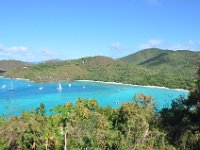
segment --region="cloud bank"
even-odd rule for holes
[[[5,46],[2,44],[0,44],[0,59],[13,59],[29,61],[38,61],[45,60],[54,59],[58,58],[58,54],[54,51],[47,48],[42,48],[41,50],[33,51],[29,50],[29,48],[25,46],[13,46],[9,47]]]
[[[139,50],[143,49],[152,48],[170,49],[171,50],[188,50],[199,51],[200,49],[200,43],[198,41],[190,40],[187,41],[182,43],[171,43],[158,39],[151,39],[149,40],[145,43],[144,43],[139,46],[138,47]]]
[[[163,43],[162,44],[162,40],[156,39],[151,39],[149,40],[148,41],[148,42],[140,45],[139,48],[140,49],[144,49],[156,47],[160,47]]]

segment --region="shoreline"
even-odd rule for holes
[[[138,85],[125,83],[119,82],[109,82],[103,81],[87,80],[74,80],[71,82],[76,81],[86,82],[101,83],[109,84],[118,85],[123,85],[137,87],[137,86],[149,88],[154,88],[163,89],[174,90],[186,92],[190,92],[189,90],[183,89],[171,88],[160,86],[153,86],[145,85],[147,86],[143,85]],[[23,80],[31,82],[36,82],[31,80],[30,79],[20,78],[15,78],[0,76],[0,78],[14,79],[19,80]],[[54,81],[52,82],[50,83],[57,83]],[[66,82],[65,80],[64,82]],[[47,83],[49,83],[48,81]]]
[[[102,83],[110,84],[121,85],[125,85],[137,87],[137,86],[149,88],[154,88],[163,89],[174,90],[186,92],[190,92],[191,91],[185,89],[181,89],[173,88],[175,89],[166,87],[155,86],[151,86],[139,85],[129,84],[118,82],[111,82],[101,81],[87,80],[74,80],[77,81],[87,82]]]
[[[0,78],[3,78],[13,80],[11,79],[18,80],[22,80],[32,82],[36,82],[29,79],[23,78],[14,78],[2,76],[0,76]]]

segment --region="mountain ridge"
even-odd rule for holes
[[[154,48],[150,48],[148,49],[144,49],[140,51],[134,53],[120,58],[117,60],[121,60],[122,61],[131,63],[136,64],[138,65],[143,63],[143,62],[153,58],[164,53],[171,54],[179,54],[177,53],[181,54],[182,52],[183,56],[185,54],[197,55],[196,54],[200,53],[200,52],[188,50],[172,50],[164,49]]]
[[[186,50],[176,51],[156,49],[146,49],[135,53],[119,59],[114,59],[109,57],[103,56],[85,57],[78,59],[68,60],[56,62],[47,61],[36,65],[29,66],[25,67],[27,68],[21,67],[8,71],[2,75],[9,77],[14,77],[27,78],[39,82],[46,82],[70,80],[82,80],[80,79],[91,80],[110,81],[119,82],[143,85],[150,85],[163,86],[177,88],[183,88],[187,89],[192,87],[193,81],[196,76],[196,70],[197,64],[194,59],[199,52],[188,51]],[[130,58],[137,58],[132,63]],[[130,59],[126,60],[127,57]]]
[[[0,70],[2,71],[6,71],[4,72],[9,71],[10,71],[19,67],[24,67],[32,65],[30,63],[18,60],[0,60]]]

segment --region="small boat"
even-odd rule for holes
[[[118,101],[117,99],[116,104],[119,104],[119,100]]]
[[[4,89],[8,86],[5,85],[2,85],[1,88]]]
[[[58,90],[62,90],[62,88],[61,83],[59,83],[57,88]]]
[[[71,87],[71,84],[69,84],[69,87]]]
[[[43,90],[43,87],[39,87],[39,90]]]
[[[9,91],[14,91],[16,89],[13,88],[13,84],[11,80],[11,83]]]
[[[85,89],[85,86],[83,86],[83,89]]]

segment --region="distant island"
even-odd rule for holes
[[[193,84],[196,77],[197,64],[195,60],[199,53],[200,52],[196,52],[188,50],[179,50],[175,51],[171,50],[166,50],[155,48],[151,48],[142,50],[130,55],[117,59],[113,59],[108,57],[102,56],[87,57],[73,60],[69,60],[61,61],[53,60],[39,63],[39,64],[30,63],[12,60],[0,61],[0,70],[4,70],[0,74],[6,77],[19,78],[24,78],[32,80],[38,82],[47,82],[71,80],[88,80],[103,81],[120,82],[132,84],[146,85],[163,86],[172,88],[176,88],[191,89]]]

